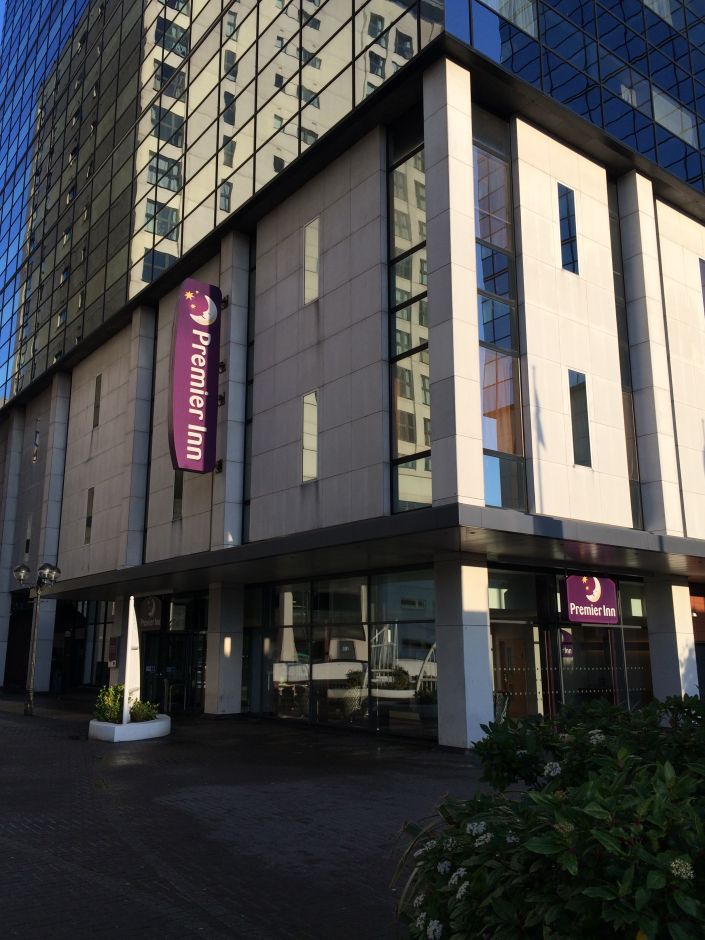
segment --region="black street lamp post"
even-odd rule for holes
[[[30,653],[28,667],[24,714],[31,717],[34,713],[34,681],[36,661],[36,653],[40,606],[43,589],[47,586],[52,587],[61,574],[60,569],[52,564],[45,563],[38,569],[35,590],[31,634]],[[13,568],[13,576],[23,587],[27,582],[31,572],[27,565],[22,564]]]

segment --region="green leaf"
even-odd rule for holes
[[[670,762],[664,762],[663,769],[664,778],[667,783],[671,783],[675,780],[676,774],[674,769]]]
[[[702,910],[700,903],[694,898],[679,890],[675,890],[673,895],[675,900],[678,905],[685,913],[694,918],[700,918]]]
[[[603,845],[603,847],[613,854],[622,855],[624,854],[620,846],[614,838],[608,834],[599,830],[593,829],[591,833],[595,839]]]
[[[563,847],[550,837],[534,837],[527,840],[525,844],[525,848],[535,853],[545,855],[555,855],[561,852]]]
[[[668,930],[672,939],[673,940],[698,940],[693,933],[689,930],[674,922],[668,924]]]
[[[611,814],[605,809],[594,802],[592,802],[583,807],[583,812],[594,818],[604,820],[608,820],[611,818]]]
[[[650,893],[645,887],[641,887],[636,890],[634,899],[636,911],[641,911],[648,903],[650,899]]]
[[[572,853],[564,853],[559,856],[558,861],[562,866],[565,869],[572,875],[576,876],[578,872],[578,864],[576,856]]]
[[[609,900],[614,900],[617,896],[615,891],[604,886],[594,886],[586,888],[582,891],[582,894],[588,897]]]
[[[665,887],[666,883],[666,879],[663,873],[657,870],[650,870],[647,876],[646,886],[650,891],[659,890]]]

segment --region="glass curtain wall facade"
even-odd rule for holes
[[[0,327],[0,404],[22,389],[144,289],[416,55],[442,28],[441,0],[355,0],[236,0],[228,3],[217,0],[93,0],[89,3],[38,4],[18,3],[8,7],[2,72],[4,141],[0,149],[3,195],[0,241],[6,271]]]
[[[414,145],[393,132],[390,136],[389,206],[390,296],[390,366],[392,421],[392,502],[395,512],[431,505],[431,413],[427,281],[425,166],[423,144]]]
[[[705,148],[705,8],[700,0],[539,0],[471,0],[470,36],[463,35],[477,50],[700,191],[705,191],[703,152]]]
[[[517,302],[510,158],[508,125],[476,109],[473,116],[474,145],[476,256],[478,295],[478,326],[479,330],[485,501],[487,505],[526,510],[526,485],[522,420],[519,333]]]
[[[247,661],[251,675],[244,677],[245,684],[252,691],[245,710],[320,723],[340,723],[374,730],[434,737],[437,731],[437,683],[434,588],[432,572],[420,570],[366,576],[344,577],[249,589],[246,593]]]
[[[563,705],[572,705],[596,698],[606,699],[627,708],[634,708],[652,699],[651,671],[642,582],[622,580],[618,583],[620,623],[614,626],[570,622],[567,615],[566,574],[513,572],[496,570],[490,572],[489,593],[495,713],[498,720],[507,717],[518,718],[534,715],[554,716]]]

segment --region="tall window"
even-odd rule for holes
[[[154,89],[162,91],[163,96],[177,99],[181,97],[185,90],[185,70],[177,71],[176,67],[167,63],[155,60]]]
[[[318,479],[318,391],[315,390],[303,396],[302,427],[302,482],[309,482]]]
[[[515,275],[514,246],[508,131],[505,124],[478,111],[472,118],[477,139],[474,145],[476,253],[479,327],[484,479],[485,503],[489,505],[522,510],[526,508],[526,494],[521,402],[520,357]]]
[[[423,151],[413,144],[404,148],[398,161],[393,159],[389,174],[390,266],[390,357],[393,442],[392,461],[393,507],[396,512],[429,506],[432,498],[431,455],[431,399],[427,318],[426,241],[415,234],[424,230],[426,215],[425,200],[417,198],[425,186]]]
[[[319,297],[320,263],[320,218],[315,218],[304,227],[304,273],[303,296],[304,304],[308,304]]]
[[[562,267],[566,270],[579,274],[575,210],[574,191],[558,183],[558,195],[560,224],[561,254]]]
[[[100,420],[101,394],[102,384],[102,374],[98,374],[95,379],[94,396],[93,419],[92,427],[94,428],[98,427]]]
[[[569,369],[569,388],[574,460],[574,464],[591,467],[591,456],[589,432],[589,424],[587,400],[586,379],[585,374]]]
[[[90,487],[87,492],[84,538],[84,544],[89,544],[91,540],[93,516],[94,498],[94,487]]]
[[[234,166],[234,159],[236,148],[236,142],[231,135],[224,135],[222,140],[223,162],[225,166],[230,167]]]
[[[173,499],[172,508],[172,521],[178,521],[182,519],[183,501],[183,471],[177,468],[174,472]]]
[[[705,261],[701,259],[699,261],[700,275],[701,283],[701,287],[703,298],[704,310],[705,308]]]

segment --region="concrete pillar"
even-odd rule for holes
[[[465,749],[482,737],[481,725],[493,720],[493,688],[488,591],[488,572],[485,566],[468,565],[454,559],[436,561],[434,568],[436,596],[436,637],[437,647],[439,744]]]
[[[38,564],[48,563],[57,564],[63,494],[65,462],[68,430],[71,384],[70,374],[61,373],[54,376],[52,383],[51,398],[47,436],[47,445],[41,513],[41,525],[39,535]],[[49,691],[56,609],[56,600],[42,600],[38,624],[35,673],[35,691]]]
[[[225,584],[210,584],[209,594],[206,683],[204,711],[212,715],[241,713],[243,634],[243,586]]]
[[[154,309],[138,308],[132,315],[129,372],[127,389],[126,424],[128,434],[125,444],[126,449],[125,472],[127,478],[121,507],[119,561],[121,567],[133,566],[142,564],[149,457],[149,444],[152,404],[153,371],[156,316]]]
[[[15,407],[10,411],[2,486],[0,493],[0,685],[4,682],[6,656],[11,609],[11,590],[16,586],[11,572],[17,562],[13,559],[22,449],[25,421],[24,408]]]
[[[698,694],[698,679],[689,586],[687,582],[676,582],[654,580],[645,582],[645,593],[654,698],[663,699],[669,695]]]
[[[225,237],[221,246],[221,267],[220,282],[223,294],[229,296],[229,303],[223,315],[221,342],[221,360],[226,365],[219,381],[219,394],[224,396],[224,406],[219,409],[217,440],[217,457],[222,460],[222,472],[214,476],[211,536],[211,549],[242,544],[242,508],[245,448],[244,444],[247,373],[247,334],[249,291],[249,238],[236,232]]]
[[[431,398],[433,403],[432,436],[433,471],[432,488],[434,505],[461,502],[484,506],[481,393],[475,259],[474,192],[470,73],[447,59],[433,64],[424,74],[423,94],[427,208],[429,337]]]
[[[652,186],[649,180],[634,171],[620,179],[618,188],[621,234],[629,333],[637,443],[645,528],[661,534],[684,535],[684,523],[681,502],[662,292],[656,221]]]

